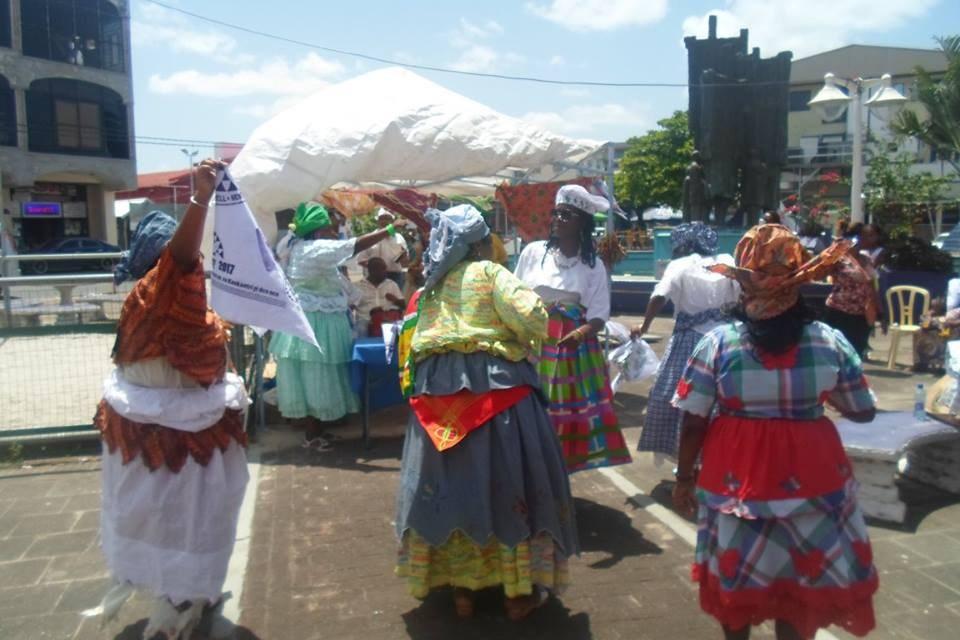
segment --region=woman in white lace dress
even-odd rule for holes
[[[313,202],[299,204],[292,228],[295,237],[280,247],[288,278],[312,328],[320,348],[297,337],[283,332],[275,332],[270,343],[270,352],[277,360],[278,406],[283,417],[306,422],[305,446],[327,450],[331,444],[321,435],[324,423],[334,422],[359,409],[358,400],[350,385],[348,365],[351,357],[353,334],[348,315],[349,300],[338,267],[345,261],[396,232],[392,224],[360,237],[342,240],[337,238],[338,229],[323,205]]]
[[[673,258],[654,290],[647,306],[643,323],[634,328],[633,335],[640,336],[647,332],[653,320],[669,299],[673,303],[675,318],[674,330],[659,369],[657,379],[650,394],[638,450],[653,452],[659,465],[663,458],[675,459],[677,454],[681,412],[673,407],[670,402],[681,374],[689,357],[700,338],[708,331],[724,321],[724,307],[731,306],[737,302],[741,288],[736,282],[707,271],[706,267],[719,263],[733,265],[733,258],[728,254],[716,255],[718,240],[717,232],[703,223],[696,222],[675,227],[671,234]]]

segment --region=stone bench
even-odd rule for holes
[[[906,516],[907,506],[901,499],[896,480],[900,475],[956,493],[960,493],[960,430],[948,424],[932,419],[917,421],[910,412],[880,412],[872,423],[859,424],[843,419],[836,422],[846,452],[854,467],[855,476],[860,484],[859,503],[865,515],[883,521],[903,523]]]

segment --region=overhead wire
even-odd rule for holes
[[[622,88],[691,88],[690,84],[686,82],[616,81],[566,80],[463,70],[439,66],[407,62],[366,53],[322,45],[256,29],[210,17],[157,0],[144,0],[145,2],[212,24],[264,38],[335,54],[385,64],[424,71],[472,77],[552,85]],[[753,81],[749,82],[709,83],[709,87],[752,87],[766,85],[787,85],[790,81]]]
[[[209,140],[139,135],[130,136],[124,135],[119,135],[115,132],[108,129],[98,128],[99,136],[103,139],[109,141],[128,141],[138,144],[142,144],[162,146],[184,146],[213,147],[225,145],[233,145],[242,146],[242,143]],[[47,126],[23,124],[17,122],[16,127],[17,132],[52,133],[58,133],[68,129],[76,129],[79,134],[79,129],[89,129],[93,127],[84,127],[77,125],[59,125]]]

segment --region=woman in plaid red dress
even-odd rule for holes
[[[748,639],[751,625],[774,619],[778,639],[812,638],[818,629],[834,624],[862,637],[875,626],[872,597],[879,585],[865,523],[856,501],[856,482],[835,426],[823,413],[827,403],[847,418],[861,423],[873,420],[876,405],[855,350],[840,332],[812,319],[798,293],[800,284],[824,276],[847,251],[847,242],[837,242],[809,262],[797,238],[784,226],[767,224],[750,229],[736,248],[736,267],[717,265],[710,268],[741,283],[740,322],[725,324],[707,333],[697,346],[677,386],[672,404],[684,412],[674,502],[678,510],[698,511],[698,537],[693,577],[699,583],[701,607],[720,621],[727,639]],[[703,460],[698,474],[694,467],[698,456]]]

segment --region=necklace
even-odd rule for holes
[[[564,256],[558,248],[552,248],[550,251],[552,258],[557,268],[563,270],[567,270],[576,266],[580,263],[580,259],[579,255],[571,257]]]

